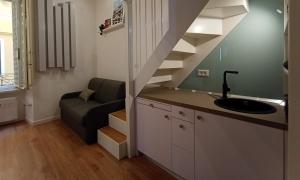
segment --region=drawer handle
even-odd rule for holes
[[[183,129],[184,131],[185,127],[185,126],[181,124],[180,126],[179,124],[179,128]]]
[[[203,117],[201,116],[197,116],[197,119],[203,121],[204,121]]]
[[[168,120],[170,119],[168,115],[165,115],[164,118]]]
[[[183,116],[185,115],[183,111],[179,111],[179,114]]]

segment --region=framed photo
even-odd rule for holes
[[[113,8],[114,7],[112,20],[112,24],[113,26],[116,25],[121,24],[125,22],[125,16],[124,9],[123,0],[114,0],[114,4]]]
[[[105,28],[109,28],[111,25],[111,18],[107,19],[106,18],[104,25]]]

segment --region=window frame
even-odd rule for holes
[[[5,68],[4,70],[5,66],[4,63],[5,56],[4,52],[5,54],[4,45],[4,40],[0,38],[0,75],[5,72]]]

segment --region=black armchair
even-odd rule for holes
[[[94,95],[90,98],[88,102],[83,101],[79,97],[80,92],[66,93],[68,94],[63,95],[60,101],[61,115],[63,121],[65,122],[76,132],[84,139],[87,144],[91,144],[97,141],[97,129],[108,125],[108,115],[111,113],[125,108],[125,83],[117,81],[95,78],[89,82],[89,88],[95,91]]]

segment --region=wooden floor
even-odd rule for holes
[[[50,123],[33,127],[24,123],[0,127],[0,180],[43,180],[43,179],[76,180],[148,180],[152,179],[157,180],[175,179],[161,169],[142,157],[118,161],[98,145],[87,145],[61,121],[55,121]]]

